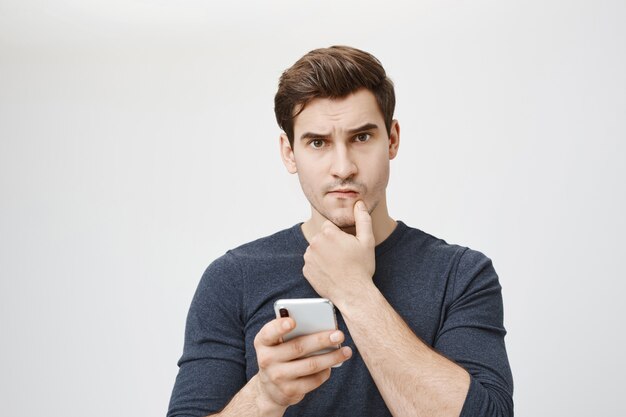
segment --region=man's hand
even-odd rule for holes
[[[305,264],[303,269],[303,273],[305,277],[320,296],[328,298],[338,306],[354,295],[355,291],[372,284],[372,278],[375,271],[375,241],[372,228],[372,221],[364,202],[358,200],[354,207],[354,214],[356,230],[356,237],[344,232],[329,220],[324,222],[319,233],[312,240],[304,255]]]
[[[264,403],[262,408],[275,407],[286,407],[298,403],[304,398],[305,394],[319,387],[330,377],[331,367],[343,362],[352,356],[352,351],[350,347],[346,347],[324,354],[304,358],[302,357],[322,349],[335,346],[344,340],[344,334],[339,330],[321,332],[295,338],[287,342],[282,343],[282,337],[295,328],[296,323],[290,318],[273,319],[263,327],[256,336],[254,341],[259,369],[258,376],[258,388],[260,396],[258,400]]]

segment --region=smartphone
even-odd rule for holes
[[[323,298],[302,298],[298,299],[279,299],[274,304],[275,313],[277,318],[286,317],[290,317],[294,319],[297,327],[283,337],[283,341],[285,342],[297,337],[323,331],[334,330],[338,329],[336,317],[335,308],[330,300]],[[326,348],[313,353],[308,356],[323,354],[341,348],[341,343],[332,348]],[[336,367],[341,366],[341,364],[333,366]]]

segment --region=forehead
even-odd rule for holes
[[[368,123],[374,123],[380,126],[384,125],[383,117],[374,95],[371,91],[365,89],[361,89],[345,97],[333,99],[329,98],[316,98],[312,100],[306,105],[304,109],[294,120],[294,135],[298,137],[299,133],[313,131],[317,133],[326,133],[333,131],[353,128]]]

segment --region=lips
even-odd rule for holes
[[[358,195],[358,191],[350,189],[337,189],[339,190],[334,190],[327,193],[331,195],[340,198],[353,198],[357,196]]]
[[[351,189],[339,189],[335,190],[329,192],[331,193],[335,192],[340,193],[358,193],[358,191]]]

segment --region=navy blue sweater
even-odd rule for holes
[[[376,270],[373,280],[387,300],[419,338],[439,352],[466,369],[472,378],[461,416],[513,416],[513,383],[504,342],[503,309],[500,284],[490,259],[479,252],[443,241],[399,221],[397,227],[387,239],[375,248]],[[303,256],[308,245],[299,224],[290,228],[233,249],[212,263],[202,277],[192,302],[187,319],[184,350],[179,362],[179,371],[170,402],[168,416],[204,416],[221,410],[258,370],[253,340],[261,327],[274,318],[273,302],[281,298],[319,297],[302,274]],[[353,357],[332,371],[331,378],[317,389],[307,394],[301,402],[288,408],[284,416],[387,416],[391,415],[374,383],[339,311],[337,315],[339,328],[346,334],[344,345],[353,347]]]

